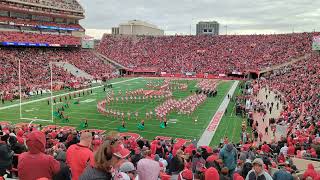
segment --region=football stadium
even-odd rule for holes
[[[167,35],[161,28],[141,20],[132,20],[112,28],[112,32],[105,32],[99,41],[87,34],[87,29],[81,25],[88,15],[80,1],[74,0],[2,0],[0,9],[0,179],[43,180],[94,180],[98,179],[131,180],[222,180],[320,179],[320,33],[315,31],[286,33],[233,35],[227,34],[219,35],[219,24],[215,21],[197,23],[196,35],[187,35]]]

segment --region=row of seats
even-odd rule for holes
[[[81,43],[81,39],[78,37],[71,36],[67,35],[63,35],[43,34],[28,33],[22,32],[7,32],[1,31],[0,34],[0,42],[15,42],[34,43],[46,43],[51,44],[70,45],[80,45]]]
[[[60,8],[68,10],[72,10],[83,11],[83,9],[77,0],[54,0],[56,1],[48,0],[20,0],[18,1],[25,2],[34,4],[38,4],[46,6]]]

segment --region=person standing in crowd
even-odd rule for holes
[[[246,177],[246,180],[255,180],[259,179],[263,180],[261,179],[268,180],[273,180],[271,176],[266,172],[264,170],[263,166],[264,164],[262,159],[261,158],[257,158],[253,161],[252,165],[253,163],[253,169],[249,171]]]
[[[77,144],[71,145],[68,149],[66,153],[66,161],[69,166],[71,170],[72,178],[72,180],[78,180],[81,174],[89,163],[93,160],[93,153],[90,148],[91,147],[92,139],[92,133],[88,132],[83,132],[80,137],[80,142]]]
[[[18,165],[19,179],[24,180],[34,180],[40,178],[45,178],[52,179],[53,175],[59,172],[60,168],[60,163],[56,160],[55,160],[53,156],[47,155],[46,156],[45,151],[46,139],[44,133],[43,133],[39,131],[33,131],[28,135],[26,143],[29,151],[21,154],[19,157],[18,161]]]
[[[223,148],[221,150],[219,156],[220,158],[224,164],[224,166],[228,168],[229,170],[229,175],[231,175],[232,176],[234,171],[236,167],[237,161],[237,151],[233,144],[231,143],[227,144],[225,144]]]

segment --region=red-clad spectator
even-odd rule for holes
[[[16,136],[18,143],[23,144],[24,144],[24,136],[23,138],[24,131],[23,130],[19,130],[17,133],[17,138]]]
[[[261,150],[265,153],[269,153],[271,150],[269,146],[265,141],[263,145],[262,144]]]
[[[67,149],[66,156],[66,162],[69,166],[71,170],[72,178],[73,180],[77,180],[88,164],[90,164],[90,161],[93,161],[93,153],[90,148],[92,141],[92,133],[87,132],[83,132],[80,137],[80,142],[77,144],[72,145]]]
[[[184,170],[180,172],[178,176],[178,180],[194,180],[194,175],[191,170],[187,169],[184,169]]]
[[[205,172],[205,180],[209,180],[218,179],[216,180],[220,179],[219,173],[218,173],[217,169],[213,168],[215,167],[212,167],[208,168]]]
[[[312,177],[310,178],[315,179],[317,177],[317,173],[314,168],[313,164],[309,163],[311,164],[308,164],[307,169],[304,173],[303,175],[303,179],[305,179],[309,177]]]
[[[295,148],[291,143],[288,148],[288,150],[287,154],[290,156],[296,155],[295,154]]]
[[[24,180],[34,180],[38,178],[45,177],[51,180],[53,175],[59,172],[60,168],[60,163],[53,158],[53,156],[48,155],[44,154],[46,141],[44,133],[43,133],[39,131],[33,131],[28,135],[26,143],[29,149],[29,151],[21,154],[19,157],[18,163],[19,179]]]

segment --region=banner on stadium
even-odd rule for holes
[[[320,36],[314,36],[313,39],[312,50],[320,50]]]
[[[195,72],[186,72],[185,75],[188,76],[192,76],[196,74]]]
[[[72,31],[77,31],[80,29],[78,28],[66,28],[51,26],[36,26],[37,28],[42,29],[46,29],[57,30]]]
[[[242,75],[242,73],[237,71],[233,71],[232,74],[237,75]]]
[[[1,44],[4,46],[29,46],[44,47],[49,47],[50,45],[46,43],[34,43],[18,42],[2,42]]]

